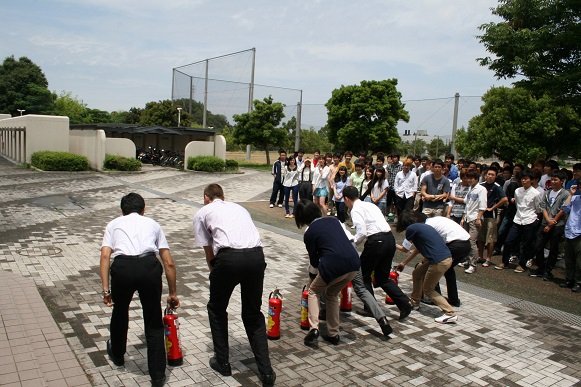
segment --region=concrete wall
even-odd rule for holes
[[[102,170],[106,151],[106,138],[104,130],[70,130],[70,146],[67,151],[80,155],[86,156],[88,159],[90,168],[97,170]]]
[[[216,135],[214,138],[214,155],[224,160],[226,160],[226,140],[224,136],[220,135]]]
[[[106,138],[105,149],[105,154],[117,155],[129,158],[136,158],[136,147],[134,143],[130,139],[122,138]]]
[[[0,119],[0,132],[2,132],[0,147],[0,153],[19,162],[31,163],[31,156],[34,152],[47,150],[69,152],[69,118],[60,116],[28,115]],[[10,132],[10,128],[25,128],[25,132],[21,132],[24,138],[22,142],[16,137],[16,133]],[[22,155],[21,159],[17,158],[18,153]],[[20,149],[13,149],[15,145]]]

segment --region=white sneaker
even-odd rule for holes
[[[353,225],[349,227],[352,229],[355,229],[355,226]]]
[[[327,211],[327,216],[330,216],[331,215],[331,211]]]
[[[284,206],[282,204],[278,204],[278,207],[281,208]]]
[[[269,207],[269,208],[273,208],[274,206],[274,204],[270,204]]]
[[[518,257],[516,256],[511,256],[509,260],[509,263],[515,264],[518,263]]]
[[[444,324],[456,323],[458,319],[458,315],[450,316],[444,314],[442,316],[435,318],[435,322],[441,323]]]
[[[526,263],[526,267],[529,268],[533,266],[533,259],[529,259]]]
[[[465,270],[463,271],[468,274],[472,274],[475,273],[476,269],[474,266],[470,266]]]

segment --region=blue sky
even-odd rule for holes
[[[497,5],[497,0],[461,0],[305,1],[284,2],[264,1],[175,0],[163,2],[151,0],[54,0],[42,1],[20,0],[4,6],[0,18],[2,25],[0,52],[3,58],[11,55],[28,57],[42,68],[49,82],[49,88],[57,92],[70,91],[90,107],[110,111],[141,107],[147,102],[171,98],[172,69],[181,65],[256,47],[255,83],[303,90],[303,124],[317,127],[325,124],[325,104],[334,88],[367,80],[398,79],[398,87],[410,111],[412,120],[401,128],[428,130],[429,134],[446,135],[450,133],[454,93],[461,94],[459,126],[466,125],[469,118],[478,113],[479,99],[491,86],[509,85],[508,81],[495,79],[491,71],[478,65],[476,58],[485,56],[486,52],[475,36],[479,34],[478,25],[495,20],[489,9]],[[273,94],[274,99],[290,104]]]

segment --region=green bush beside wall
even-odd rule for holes
[[[31,157],[31,165],[42,170],[49,171],[83,171],[88,169],[89,163],[87,157],[67,152],[45,151],[40,151],[32,154]]]
[[[187,161],[187,168],[191,170],[213,172],[223,172],[226,166],[226,162],[220,158],[213,156],[197,156],[195,157],[189,157]]]
[[[142,163],[138,160],[133,158],[129,158],[117,155],[106,154],[104,162],[104,168],[108,170],[127,171],[140,171],[142,167]]]

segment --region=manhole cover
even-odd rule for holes
[[[34,246],[36,247],[31,247],[20,249],[15,252],[23,256],[54,256],[60,254],[62,251],[62,249],[54,246]]]

